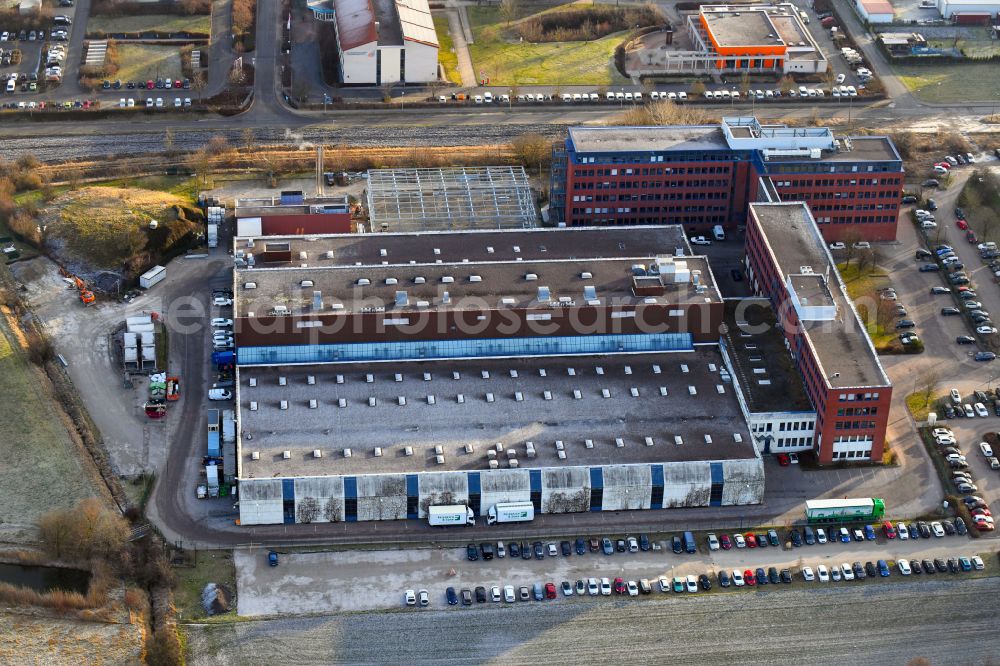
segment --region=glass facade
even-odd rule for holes
[[[573,354],[590,354],[634,352],[680,351],[693,349],[693,339],[689,333],[668,333],[662,334],[602,335],[469,339],[458,340],[324,344],[285,346],[255,346],[239,347],[237,355],[239,365],[409,360],[450,359],[455,358],[543,356]]]

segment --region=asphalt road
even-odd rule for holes
[[[296,663],[301,664],[401,664],[541,663],[552,664],[613,663],[665,663],[736,666],[743,664],[778,666],[902,665],[914,657],[924,656],[934,665],[967,666],[992,664],[998,651],[994,620],[1000,613],[1000,578],[929,580],[850,587],[767,589],[741,595],[660,595],[631,600],[582,600],[578,603],[521,604],[506,608],[471,608],[453,612],[432,610],[368,613],[184,626],[191,665]]]

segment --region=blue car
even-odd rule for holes
[[[871,525],[864,525],[864,532],[866,540],[872,540],[872,541],[876,539],[875,531]]]
[[[843,543],[851,543],[851,537],[850,533],[846,528],[842,527],[840,530],[840,541]]]
[[[278,554],[274,551],[269,551],[268,556],[268,561],[270,567],[278,566]]]
[[[971,560],[967,557],[963,556],[958,558],[960,568],[964,572],[971,571],[972,567]]]
[[[890,570],[886,561],[881,559],[877,561],[878,570],[881,577],[886,577],[890,576]]]

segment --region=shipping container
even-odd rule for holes
[[[166,268],[162,266],[156,266],[140,276],[139,281],[140,288],[147,289],[151,288],[152,286],[166,278]]]

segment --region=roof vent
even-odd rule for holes
[[[312,453],[313,457],[313,458],[317,458],[317,459],[322,457],[322,451],[319,449],[314,449]]]
[[[251,459],[254,460],[258,460],[260,459],[260,455],[259,451],[253,451],[251,454]]]
[[[581,279],[592,279],[594,275],[590,272],[585,271],[580,274]]]
[[[454,281],[454,277],[450,276],[444,276],[440,279],[442,283],[453,283]]]
[[[538,278],[537,274],[533,273],[526,273],[525,276],[525,280],[528,281],[536,281],[539,279]]]
[[[426,280],[423,276],[418,276],[413,279],[414,284],[423,284],[427,281]]]
[[[393,277],[390,277],[385,279],[385,284],[390,286],[398,284],[398,279]]]
[[[479,275],[470,275],[469,279],[470,283],[477,283],[482,282],[482,277]]]

